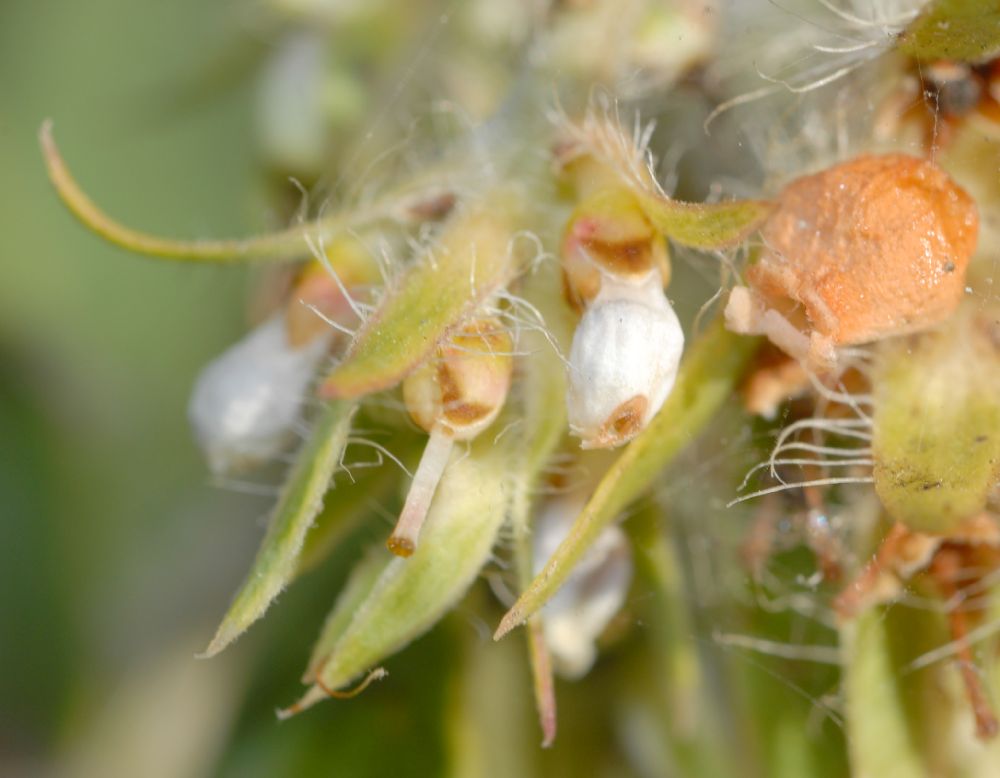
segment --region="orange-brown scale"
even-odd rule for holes
[[[809,377],[803,365],[770,343],[766,343],[756,352],[750,367],[738,388],[745,409],[752,414],[773,418],[781,404],[805,393],[809,387]]]
[[[945,319],[957,307],[964,290],[966,268],[975,249],[978,231],[978,214],[973,199],[934,163],[900,154],[864,156],[792,182],[779,196],[777,208],[761,230],[766,249],[761,260],[746,271],[750,286],[773,307],[800,305],[813,329],[837,345],[855,344],[929,327]]]
[[[368,300],[371,288],[381,280],[376,265],[362,245],[353,239],[337,239],[327,250],[331,263],[336,266],[340,284],[324,263],[316,259],[310,260],[300,268],[292,285],[286,306],[286,329],[290,346],[298,348],[331,331],[331,326],[317,313],[348,328],[357,324],[357,317],[341,286],[345,287],[354,298],[361,301]]]
[[[294,348],[300,347],[331,330],[330,325],[317,315],[316,311],[333,320],[347,319],[346,314],[350,314],[350,307],[336,283],[321,266],[316,263],[317,267],[310,266],[304,271],[294,288],[286,312],[286,327],[290,345]]]

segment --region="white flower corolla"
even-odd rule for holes
[[[221,474],[235,472],[263,463],[280,453],[287,445],[300,412],[306,391],[320,361],[328,351],[329,337],[317,337],[298,349],[288,343],[285,313],[280,312],[264,322],[206,366],[197,378],[189,403],[188,414],[200,445],[213,472]]]
[[[674,384],[684,344],[683,332],[675,313],[663,293],[660,273],[655,270],[637,283],[605,278],[599,293],[586,310],[575,332],[569,358],[567,404],[570,429],[581,439],[583,448],[611,448],[625,443],[645,428],[663,404]]]
[[[596,658],[595,642],[624,603],[633,575],[631,552],[625,535],[618,526],[612,525],[604,529],[562,586],[541,610],[544,639],[559,674],[567,678],[579,678],[588,672]],[[583,506],[583,502],[575,497],[564,497],[550,501],[536,518],[533,536],[534,569],[537,575],[565,537]]]

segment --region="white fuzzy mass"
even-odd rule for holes
[[[684,344],[684,335],[676,315],[661,290],[659,273],[652,273],[639,284],[605,280],[598,295],[585,312],[575,332],[571,348],[567,400],[569,420],[572,431],[587,443],[597,437],[620,406],[636,397],[644,397],[647,402],[640,428],[644,428],[660,408],[673,387]]]
[[[265,462],[280,453],[288,443],[307,389],[320,360],[326,352],[329,340],[321,337],[295,350],[288,343],[284,314],[279,313],[266,321],[206,366],[196,380],[189,405],[189,418],[211,468],[216,473],[234,472]]]

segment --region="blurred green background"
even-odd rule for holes
[[[239,11],[228,3],[197,0],[5,0],[0,6],[0,203],[0,590],[0,774],[11,775],[59,772],[112,775],[195,775],[205,770],[235,711],[240,657],[197,663],[191,657],[207,639],[255,545],[266,501],[210,486],[184,419],[187,394],[198,367],[241,332],[248,273],[239,269],[187,268],[135,258],[92,237],[63,209],[47,184],[35,137],[42,118],[51,117],[67,157],[94,198],[128,223],[179,236],[241,234],[263,225],[268,215],[251,145],[251,78],[225,83],[204,99],[187,99],[182,88],[239,32]]]

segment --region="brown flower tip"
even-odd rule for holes
[[[649,400],[645,395],[637,395],[619,405],[611,414],[596,436],[583,440],[582,448],[609,448],[616,447],[630,440],[638,434],[645,426]]]
[[[749,413],[769,419],[775,419],[782,403],[803,394],[810,386],[809,377],[802,364],[771,344],[767,344],[755,356],[750,370],[738,388],[744,407]]]
[[[564,288],[567,299],[577,310],[581,310],[595,298],[601,287],[603,277],[609,275],[620,280],[636,280],[644,278],[654,268],[658,268],[665,287],[669,281],[669,263],[665,241],[649,221],[636,199],[626,190],[619,188],[601,190],[580,203],[570,220],[561,247]]]
[[[500,412],[509,390],[513,365],[511,336],[498,319],[483,318],[467,322],[461,330],[438,348],[433,359],[409,376],[403,383],[404,401],[414,421],[428,432],[441,425],[458,439],[470,439],[488,426]]]
[[[395,555],[403,558],[410,557],[413,553],[415,549],[414,542],[408,538],[397,537],[396,535],[392,535],[387,540],[386,545],[389,551]]]

